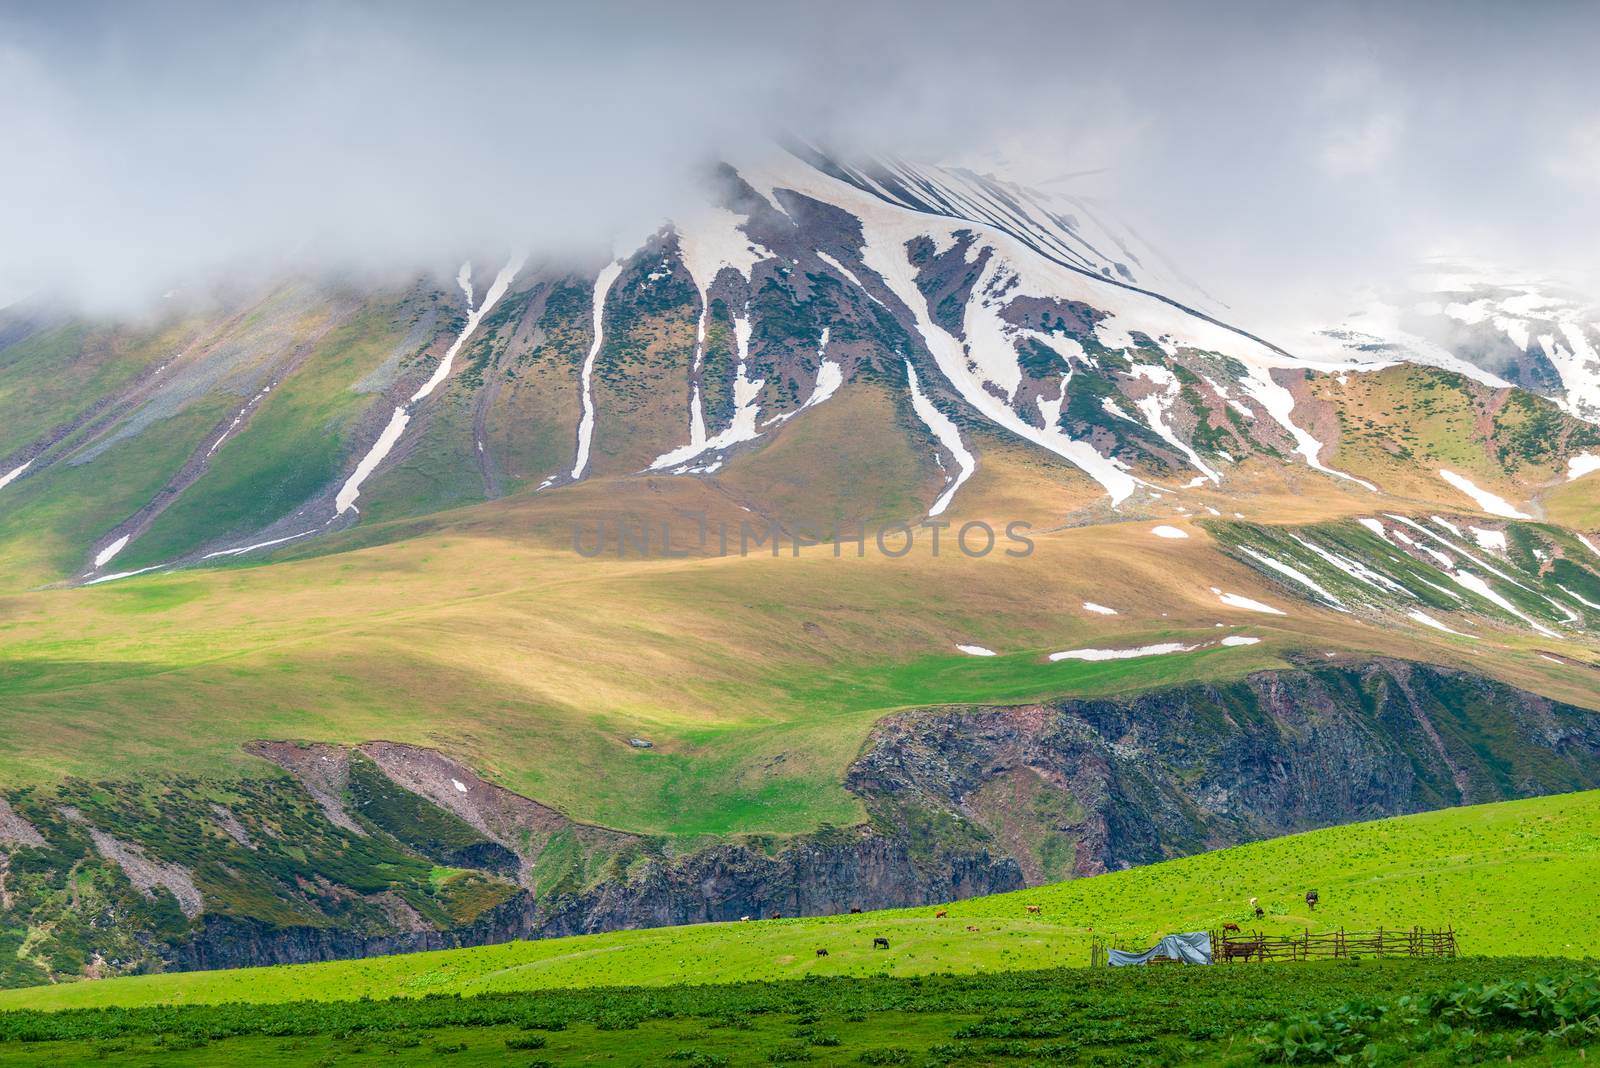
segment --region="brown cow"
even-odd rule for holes
[[[1028,905],[1026,908],[1027,912],[1031,914],[1039,914],[1041,911],[1041,905]]]
[[[772,910],[769,914],[769,919],[776,920],[782,918],[782,914],[777,910]]]
[[[849,909],[850,914],[860,914],[862,911],[861,907],[857,906],[853,906]]]
[[[974,925],[966,925],[966,931],[975,933],[979,931],[979,927]]]
[[[1238,924],[1233,922],[1227,922],[1222,925],[1222,930],[1225,931],[1239,932],[1240,928]]]
[[[938,909],[935,914],[935,918],[947,918],[947,910],[943,909]]]
[[[1224,957],[1226,961],[1231,963],[1235,958],[1241,958],[1247,962],[1254,956],[1258,956],[1263,948],[1261,940],[1248,940],[1250,941],[1224,942]]]

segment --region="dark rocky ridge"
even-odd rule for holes
[[[845,780],[868,808],[869,822],[783,840],[752,838],[688,847],[582,824],[486,781],[440,753],[378,741],[357,749],[264,742],[255,751],[290,771],[261,792],[218,805],[216,784],[164,785],[157,808],[132,784],[88,784],[12,794],[7,825],[36,829],[0,842],[5,933],[52,921],[78,941],[53,947],[43,942],[0,967],[5,982],[155,968],[208,968],[319,960],[617,929],[933,903],[1114,869],[1311,828],[1447,806],[1600,786],[1600,718],[1468,673],[1397,661],[1357,663],[1313,662],[1224,684],[1191,684],[1118,699],[1068,700],[1021,707],[957,707],[906,712],[881,722]],[[87,837],[114,833],[153,859],[191,874],[204,908],[189,922],[162,887],[139,889]],[[103,895],[51,893],[71,865],[93,872]],[[431,865],[470,869],[440,888]]]

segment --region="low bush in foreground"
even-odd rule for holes
[[[0,1065],[76,1064],[98,1058],[147,1065],[255,1065],[567,1064],[749,1066],[790,1063],[811,1065],[1248,1064],[1263,1060],[1398,1063],[1418,1060],[1449,1064],[1458,1053],[1533,1054],[1543,1063],[1582,1052],[1597,995],[1593,965],[1545,958],[1465,958],[1457,960],[1371,960],[1201,968],[1082,969],[903,978],[835,978],[698,986],[598,989],[270,1005],[234,1004],[0,1013]],[[1450,1042],[1421,1038],[1449,1026]],[[1424,1001],[1416,991],[1440,991]]]
[[[1299,1015],[1265,1026],[1256,1035],[1259,1059],[1268,1063],[1398,1064],[1412,1062],[1422,1055],[1437,1054],[1454,1063],[1472,1063],[1546,1051],[1550,1046],[1585,1047],[1600,1040],[1600,974],[1584,974],[1460,984],[1430,996],[1402,996],[1391,1002],[1352,1001],[1321,1015]]]

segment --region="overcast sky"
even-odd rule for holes
[[[1018,3],[564,3],[545,4],[0,4],[0,299],[30,292],[66,293],[96,309],[123,309],[172,287],[299,267],[428,268],[520,244],[578,254],[605,250],[610,232],[671,215],[698,163],[723,150],[742,152],[783,127],[860,150],[986,162],[1025,182],[1093,170],[1065,185],[1109,199],[1119,213],[1218,295],[1243,309],[1308,304],[1355,284],[1396,275],[1425,254],[1470,254],[1543,271],[1589,271],[1600,226],[1600,4]]]

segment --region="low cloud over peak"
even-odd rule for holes
[[[1600,29],[1600,9],[1579,5],[1513,10],[1485,4],[1299,5],[1060,4],[1037,2],[985,6],[933,3],[497,5],[341,4],[0,6],[0,118],[12,163],[0,172],[0,301],[35,294],[119,312],[175,287],[288,270],[415,271],[519,246],[592,258],[616,231],[634,231],[680,210],[705,160],[788,129],[855,150],[985,163],[1024,183],[1055,180],[1105,199],[1232,304],[1246,306],[1401,272],[1426,251],[1446,247],[1564,270],[1587,269],[1589,237],[1600,224],[1600,171],[1595,164],[1600,80],[1585,49]]]

